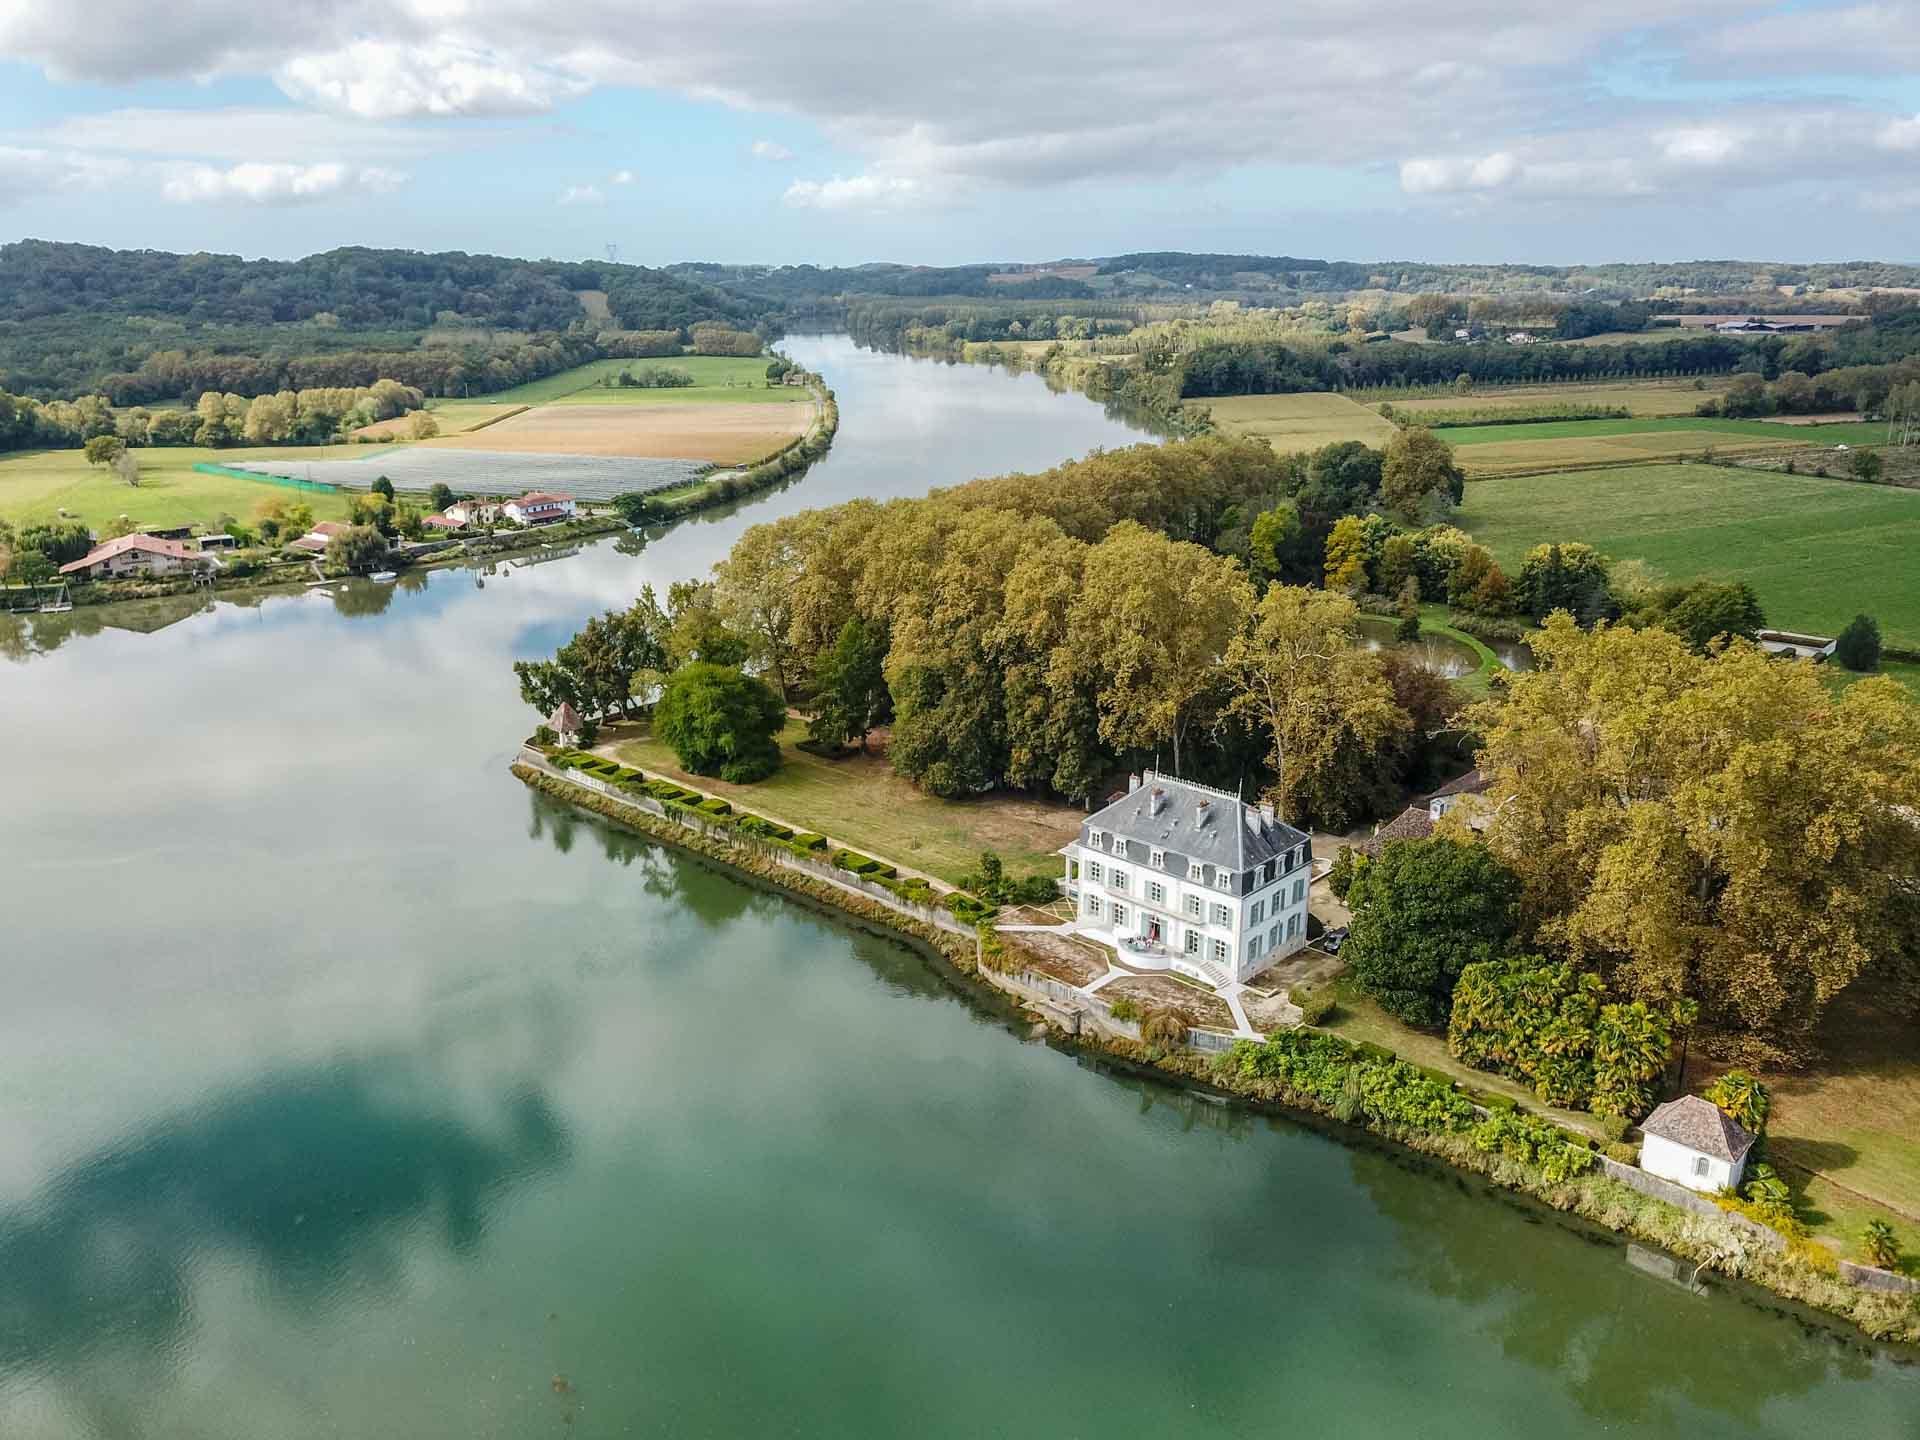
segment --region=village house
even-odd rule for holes
[[[498,519],[501,508],[499,502],[468,499],[455,501],[442,510],[442,516],[460,526],[488,525]]]
[[[352,527],[341,522],[323,521],[315,524],[307,533],[288,544],[287,548],[317,555],[324,554],[332,539],[346,534]]]
[[[1491,783],[1475,768],[1441,786],[1423,800],[1409,806],[1391,821],[1377,827],[1374,835],[1356,847],[1363,853],[1377,856],[1384,845],[1392,840],[1429,838],[1442,818],[1457,810],[1465,814],[1470,825],[1477,829],[1485,828],[1487,808],[1482,798]]]
[[[534,492],[506,502],[501,508],[506,517],[518,524],[531,525],[552,523],[572,517],[575,512],[575,502],[573,496]]]
[[[1078,932],[1115,948],[1132,969],[1172,969],[1217,987],[1248,978],[1306,944],[1312,856],[1309,836],[1277,819],[1271,805],[1246,803],[1230,793],[1149,771],[1129,778],[1129,789],[1085,821],[1077,839],[1065,846],[1068,891],[1076,904]]]
[[[452,532],[465,528],[463,522],[452,518],[446,514],[437,513],[427,515],[422,518],[422,524],[429,529],[445,532]]]
[[[1697,1191],[1712,1193],[1737,1188],[1743,1176],[1746,1159],[1756,1138],[1705,1098],[1689,1095],[1661,1104],[1642,1123],[1641,1169]]]
[[[218,559],[178,540],[162,539],[146,534],[133,534],[108,541],[96,547],[83,557],[60,567],[60,574],[87,580],[94,580],[135,575],[158,576],[183,572],[206,573],[221,567]]]

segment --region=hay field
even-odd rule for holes
[[[477,431],[418,443],[430,449],[470,449],[496,452],[696,460],[728,465],[757,461],[806,431],[814,415],[813,406],[704,403],[633,405],[617,403],[556,403],[527,409]],[[691,392],[667,390],[667,396]]]
[[[440,435],[454,435],[468,433],[526,408],[522,406],[460,401],[432,403],[427,409],[438,426]],[[406,440],[411,438],[412,413],[362,427],[353,434],[361,441]]]
[[[1326,392],[1221,397],[1189,402],[1189,407],[1209,410],[1216,427],[1228,436],[1266,439],[1278,453],[1312,450],[1333,442],[1355,440],[1382,448],[1395,434],[1395,426],[1375,412],[1343,396]]]
[[[1731,379],[1718,377],[1700,381],[1700,389],[1692,379],[1668,379],[1639,382],[1604,382],[1522,386],[1479,389],[1467,394],[1436,395],[1402,400],[1386,396],[1396,411],[1422,417],[1467,411],[1528,410],[1555,405],[1587,405],[1625,409],[1635,417],[1692,416],[1699,402],[1725,392]]]
[[[1754,586],[1771,624],[1833,635],[1860,611],[1876,616],[1889,644],[1920,646],[1920,585],[1915,585],[1913,556],[1920,545],[1920,491],[1717,466],[1645,465],[1630,467],[1487,479],[1471,484],[1453,522],[1489,546],[1510,573],[1532,545],[1549,541],[1585,540],[1613,558],[1642,558],[1669,579],[1744,579]]]

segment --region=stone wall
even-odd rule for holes
[[[1771,1248],[1784,1251],[1786,1244],[1785,1238],[1777,1232],[1737,1212],[1724,1210],[1709,1198],[1678,1184],[1602,1155],[1599,1160],[1605,1175],[1640,1193],[1703,1216],[1727,1221],[1736,1228],[1745,1230]]]

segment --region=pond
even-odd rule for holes
[[[1423,668],[1446,679],[1457,679],[1476,673],[1481,663],[1478,653],[1465,643],[1444,635],[1426,633],[1411,642],[1398,640],[1396,622],[1382,618],[1362,616],[1357,625],[1366,649],[1376,652],[1391,648],[1408,650],[1416,656]],[[1482,641],[1509,670],[1522,671],[1534,669],[1534,659],[1531,649],[1524,642]]]
[[[909,948],[542,801],[504,770],[527,722],[508,663],[548,652],[589,614],[709,565],[746,524],[852,494],[897,494],[1134,438],[1088,402],[1026,378],[876,356],[822,339],[794,348],[836,384],[846,419],[831,461],[796,486],[644,540],[624,536],[545,563],[236,604],[36,617],[12,627],[0,684],[5,1004],[0,1011],[0,1432],[10,1440],[274,1440],[632,1435],[1316,1435],[1457,1437],[1914,1435],[1920,1372],[1899,1356],[1720,1293],[1698,1298],[1629,1264],[1626,1253],[1445,1173],[1078,1063],[966,1000]]]

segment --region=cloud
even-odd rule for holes
[[[780,162],[790,160],[794,154],[789,148],[775,141],[762,139],[752,142],[751,153],[757,159]]]
[[[307,163],[330,159],[363,159],[369,163],[401,154],[419,154],[446,144],[446,136],[427,127],[377,123],[318,114],[290,106],[275,108],[254,107],[172,108],[128,108],[65,117],[37,134],[36,141],[75,149],[138,156],[173,157],[204,161],[268,160]]]
[[[1872,213],[1891,214],[1920,210],[1920,186],[1910,186],[1884,190],[1868,191],[1861,196],[1860,203],[1862,208]]]
[[[292,58],[277,68],[276,81],[288,96],[332,111],[375,119],[422,116],[461,116],[539,113],[590,88],[586,79],[508,54],[444,41],[416,44],[366,39],[329,52]]]
[[[163,181],[162,194],[173,203],[212,203],[236,201],[265,205],[296,204],[352,192],[387,193],[399,188],[409,178],[402,173],[381,167],[354,168],[338,161],[306,165],[257,162],[245,162],[223,169],[204,164],[183,166]]]
[[[633,183],[635,179],[635,173],[629,169],[622,169],[613,173],[609,178],[609,183],[616,185],[627,185]]]
[[[68,191],[97,189],[121,177],[126,167],[113,161],[80,153],[59,151],[43,148],[0,145],[0,206],[9,205],[31,197]]]
[[[845,178],[837,176],[825,181],[795,180],[784,193],[785,203],[796,208],[836,211],[847,210],[879,211],[896,209],[927,198],[927,188],[923,182],[907,177],[865,174]]]
[[[1889,122],[1874,139],[1880,149],[1899,152],[1920,151],[1920,114],[1911,118]]]
[[[598,187],[589,184],[581,186],[569,186],[561,193],[558,204],[565,205],[600,204],[604,202],[604,194]]]

